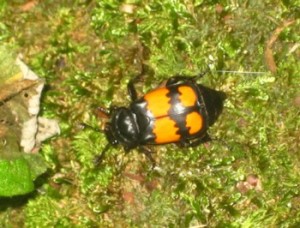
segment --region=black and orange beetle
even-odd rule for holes
[[[183,147],[196,146],[210,140],[207,130],[218,118],[223,108],[223,103],[225,99],[225,93],[211,89],[201,84],[197,84],[196,79],[203,75],[193,77],[181,76],[174,76],[168,79],[164,84],[150,91],[140,98],[138,98],[134,84],[138,79],[131,80],[128,84],[128,91],[132,101],[129,107],[112,107],[108,110],[101,108],[98,109],[102,116],[105,115],[109,120],[105,125],[104,132],[109,143],[103,150],[101,155],[97,158],[97,162],[101,161],[105,152],[110,146],[121,145],[127,153],[132,149],[137,148],[144,153],[154,162],[150,155],[150,151],[147,145],[154,144],[162,144],[175,143]]]

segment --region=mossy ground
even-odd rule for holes
[[[38,74],[47,80],[47,86],[42,99],[42,115],[59,119],[62,134],[43,144],[42,153],[49,166],[49,172],[38,180],[36,192],[25,198],[1,199],[0,227],[7,227],[89,227],[278,227],[300,227],[300,147],[300,101],[300,48],[299,1],[258,0],[242,1],[216,1],[186,0],[144,1],[80,0],[4,1],[0,2],[0,41],[13,47],[23,54],[25,62]],[[107,142],[103,134],[86,129],[82,130],[78,126],[82,121],[98,128],[102,122],[93,115],[96,106],[125,105],[129,103],[126,88],[127,82],[140,72],[142,63],[147,66],[144,82],[137,85],[141,94],[154,87],[162,80],[176,74],[192,75],[205,71],[208,65],[211,70],[202,80],[203,84],[226,92],[228,97],[223,114],[209,132],[214,137],[220,139],[195,148],[179,148],[173,145],[154,147],[158,169],[152,171],[150,162],[135,150],[126,155],[121,147],[109,150],[101,166],[94,168],[93,157],[103,149]],[[242,74],[218,73],[217,70],[267,72],[262,74]],[[267,44],[273,39],[271,54],[266,54]],[[284,27],[286,21],[293,22]],[[274,32],[280,30],[278,37]]]

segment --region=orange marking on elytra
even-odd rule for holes
[[[177,127],[176,126],[176,122],[174,121],[169,117],[165,117],[163,118],[162,118],[155,120],[153,131],[154,135],[156,136],[155,141],[158,144],[168,143],[173,142],[177,142],[180,138],[180,134],[179,136],[176,132],[180,129]]]
[[[169,91],[167,88],[163,87],[164,88],[159,88],[151,91],[144,96],[144,99],[147,103],[147,109],[152,113],[154,117],[159,117],[168,115],[168,111],[170,110],[171,106],[169,102],[170,102],[170,98],[166,95],[170,92]]]
[[[183,106],[187,107],[194,106],[196,104],[197,100],[197,96],[194,90],[189,86],[180,86],[178,89],[178,90],[180,93],[179,99]]]
[[[186,127],[189,128],[189,134],[191,135],[199,132],[203,127],[203,119],[201,115],[197,112],[196,111],[189,113],[186,117]]]

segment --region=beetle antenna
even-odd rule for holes
[[[110,144],[108,143],[104,148],[101,153],[101,154],[96,155],[96,157],[94,159],[94,164],[95,166],[99,166],[101,163],[105,155],[106,151],[110,148]]]
[[[94,131],[103,133],[104,131],[99,128],[96,128],[88,124],[84,123],[80,123],[78,126],[82,129],[89,129]]]

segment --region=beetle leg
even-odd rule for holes
[[[149,148],[145,146],[141,146],[138,148],[140,152],[141,152],[149,159],[152,164],[152,170],[156,165],[156,163],[152,156],[153,151]]]
[[[192,77],[196,79],[196,80],[202,78],[203,77],[210,71],[209,67],[204,71],[195,76]]]
[[[207,70],[194,76],[188,76],[176,75],[168,79],[166,83],[167,87],[168,85],[172,85],[176,84],[181,81],[182,82],[192,81],[192,82],[198,79],[203,77],[209,70],[208,68]]]
[[[147,66],[143,64],[141,64],[141,70],[139,74],[132,79],[131,79],[127,85],[127,87],[128,93],[132,101],[133,101],[137,100],[138,96],[137,98],[137,92],[135,88],[134,84],[140,81],[141,81],[141,77],[145,75],[146,70]]]
[[[130,80],[127,86],[128,92],[129,95],[131,100],[133,101],[137,100],[137,92],[135,88],[134,83],[136,82],[135,79],[135,78],[131,80]]]
[[[152,167],[153,169],[156,165],[156,163],[152,156],[153,151],[148,147],[144,146],[138,146],[137,148],[139,152],[144,154],[150,161],[152,163]],[[126,153],[131,152],[129,151],[135,147],[130,147],[124,146],[125,153],[128,154]]]
[[[102,151],[101,154],[96,155],[94,159],[94,164],[95,166],[99,166],[102,162],[106,152],[109,148],[110,146],[110,144],[107,144]]]
[[[206,133],[203,137],[191,140],[184,141],[180,141],[177,145],[181,147],[195,147],[200,145],[201,144],[208,142],[212,140],[208,134]]]
[[[132,101],[138,100],[137,99],[137,92],[135,88],[134,84],[140,81],[141,77],[146,73],[144,73],[145,71],[144,67],[146,66],[142,65],[141,73],[140,73],[132,79],[129,82],[127,86],[128,93]]]
[[[193,80],[194,77],[190,77],[178,75],[174,76],[168,79],[166,83],[167,86],[176,84],[181,81],[184,82]]]
[[[201,143],[205,143],[213,140],[212,139],[207,133],[201,138],[200,139]]]
[[[137,97],[137,92],[134,84],[138,82],[139,81],[141,77],[144,73],[142,71],[142,73],[138,75],[134,78],[130,80],[127,86],[128,93],[130,97],[131,100],[133,101],[137,100],[138,96]]]
[[[118,109],[118,107],[113,105],[108,108],[109,109],[102,107],[97,107],[96,111],[95,112],[96,116],[103,119],[103,118],[105,119],[109,119],[112,113],[117,109]]]

